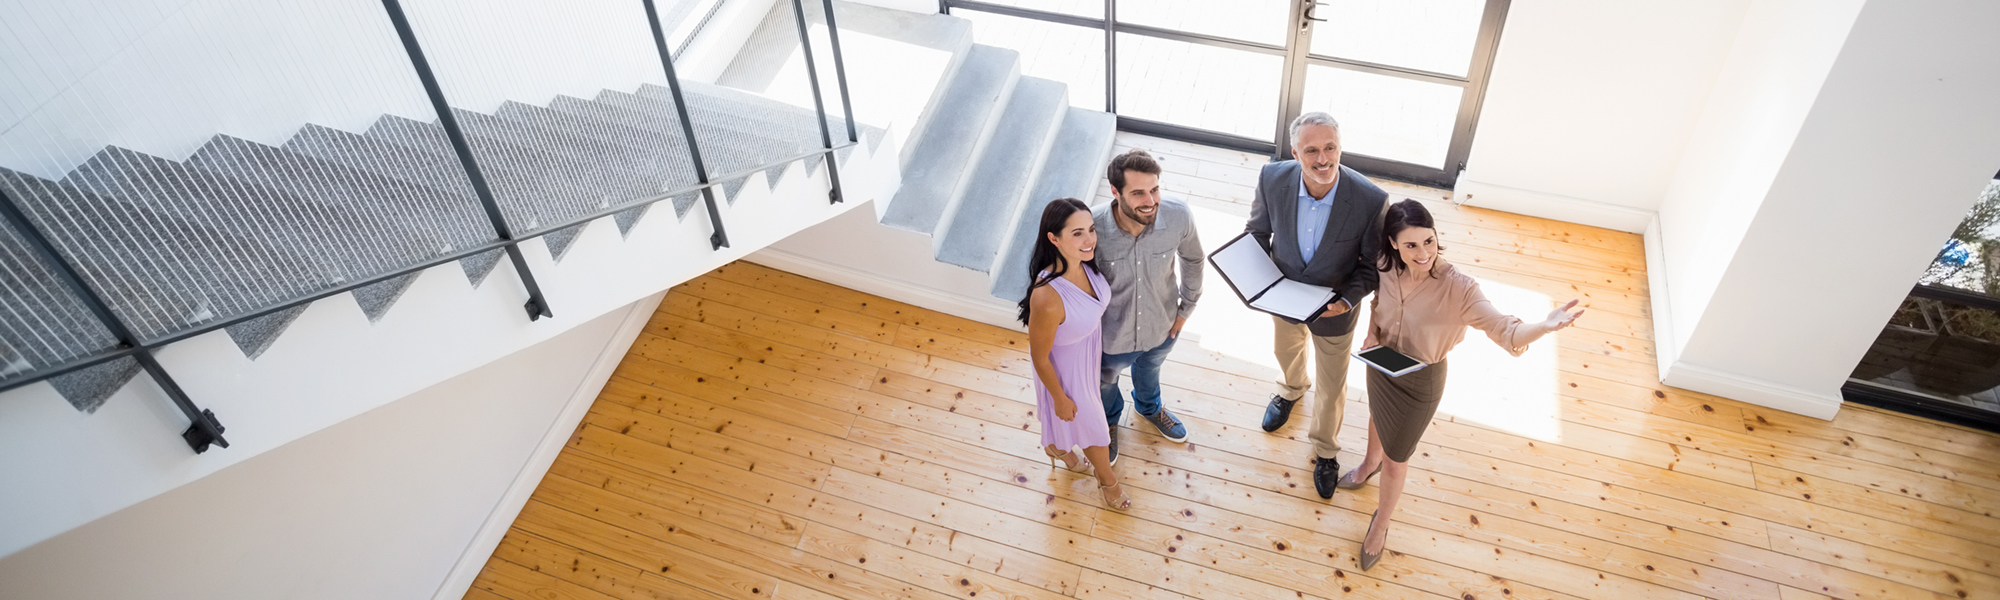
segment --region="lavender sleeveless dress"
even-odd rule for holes
[[[1041,440],[1044,447],[1054,445],[1061,451],[1109,445],[1110,434],[1100,400],[1101,316],[1105,309],[1110,287],[1096,270],[1084,268],[1096,294],[1095,298],[1060,276],[1049,284],[1062,298],[1066,318],[1057,328],[1050,356],[1060,384],[1077,408],[1074,421],[1064,421],[1057,417],[1052,396],[1039,377],[1033,378],[1041,427]]]

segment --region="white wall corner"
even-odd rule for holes
[[[1671,298],[1668,292],[1668,273],[1665,260],[1664,236],[1661,231],[1661,222],[1656,213],[1649,221],[1643,233],[1643,241],[1648,281],[1648,288],[1654,333],[1654,350],[1658,372],[1663,379],[1679,356],[1678,339],[1673,320]]]
[[[991,325],[1024,331],[1017,319],[1018,309],[1016,305],[982,294],[977,298],[943,292],[926,285],[902,281],[810,257],[781,250],[776,246],[768,246],[744,258],[748,261],[843,287]]]
[[[1820,419],[1831,420],[1836,416],[1844,400],[1837,389],[1829,392],[1817,392],[1760,379],[1734,374],[1684,361],[1677,361],[1662,371],[1662,384],[1713,395]]]
[[[1469,174],[1456,184],[1453,197],[1465,205],[1634,233],[1642,233],[1654,219],[1655,213],[1651,211],[1586,199],[1541,192],[1476,181]]]
[[[438,600],[457,600],[465,596],[516,519],[607,383],[610,377],[641,333],[666,295],[664,291],[646,297],[630,305],[618,329],[602,351],[506,491],[501,497],[444,579],[434,598]]]

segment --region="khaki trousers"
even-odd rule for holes
[[[1306,325],[1289,323],[1274,316],[1274,352],[1282,372],[1279,395],[1289,400],[1301,400],[1309,387],[1316,389],[1312,424],[1309,435],[1317,458],[1337,458],[1340,448],[1337,438],[1342,424],[1345,400],[1345,379],[1348,371],[1353,333],[1340,336],[1313,336]],[[1314,370],[1310,376],[1307,367],[1307,353],[1308,339],[1312,348]]]

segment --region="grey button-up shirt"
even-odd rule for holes
[[[1095,260],[1112,290],[1103,318],[1103,353],[1120,354],[1152,349],[1163,343],[1177,318],[1191,314],[1200,296],[1205,257],[1186,203],[1172,199],[1162,199],[1154,223],[1135,237],[1118,227],[1114,217],[1115,201],[1095,207],[1092,212],[1098,235]]]

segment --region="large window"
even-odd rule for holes
[[[1120,129],[1283,157],[1290,155],[1285,124],[1302,112],[1327,111],[1341,121],[1346,164],[1374,175],[1449,187],[1463,168],[1507,0],[990,0],[942,0],[947,12],[973,20],[978,42],[1022,51],[1022,73],[1069,83],[1071,104],[1118,114]]]
[[[2000,174],[1995,177],[1900,306],[1856,368],[1842,391],[1848,400],[2000,432]]]

